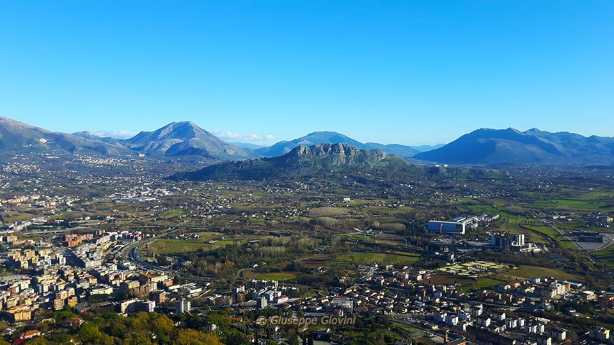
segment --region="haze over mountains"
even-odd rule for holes
[[[552,133],[533,129],[523,132],[513,129],[480,129],[464,135],[450,143],[439,147],[418,147],[402,145],[388,145],[373,143],[363,143],[337,132],[314,132],[297,139],[279,142],[269,147],[256,147],[249,145],[227,143],[191,122],[174,122],[154,131],[144,131],[129,139],[119,139],[100,137],[84,132],[71,134],[54,132],[9,119],[0,117],[0,156],[33,152],[62,152],[70,154],[91,154],[107,156],[135,156],[139,154],[154,158],[177,159],[188,157],[217,161],[232,161],[263,157],[267,158],[284,156],[299,147],[330,144],[344,144],[343,148],[350,147],[365,151],[374,150],[413,161],[466,165],[563,165],[570,166],[593,165],[614,165],[614,138],[592,136],[588,137],[568,132]]]

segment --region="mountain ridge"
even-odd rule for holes
[[[142,131],[133,137],[123,141],[131,150],[149,155],[177,157],[186,156],[201,156],[214,159],[243,159],[251,157],[248,151],[223,141],[194,123],[189,121],[182,121],[178,122],[172,122],[154,131]]]
[[[437,149],[417,154],[414,158],[425,161],[450,164],[466,164],[487,165],[510,164],[547,165],[565,165],[614,164],[614,138],[593,136],[587,137],[579,134],[567,132],[548,132],[533,128],[523,132],[512,128],[504,129],[494,129],[482,128],[463,135],[457,139]]]
[[[111,157],[144,154],[148,156],[172,160],[185,158],[212,161],[242,160],[262,156],[269,158],[282,156],[301,146],[341,144],[352,146],[362,150],[376,150],[412,161],[465,165],[552,165],[571,166],[594,165],[614,165],[614,138],[593,135],[586,136],[570,132],[549,132],[534,128],[524,131],[511,128],[503,129],[481,128],[463,135],[451,142],[435,149],[417,153],[414,147],[392,144],[362,143],[342,134],[330,131],[314,132],[293,140],[279,142],[269,147],[254,148],[244,144],[237,145],[225,142],[190,121],[172,122],[154,131],[142,131],[131,138],[125,139],[98,136],[88,132],[65,133],[55,132],[4,117],[0,117],[0,156],[22,153],[39,152],[79,154],[93,154]]]
[[[381,172],[382,173],[393,173],[398,170],[409,169],[409,164],[397,157],[388,155],[381,151],[359,149],[348,144],[319,144],[315,145],[299,145],[284,155],[270,158],[262,158],[233,162],[226,162],[213,165],[191,172],[186,172],[173,175],[170,179],[179,180],[262,180],[281,177],[322,176],[329,174],[351,173],[358,174]]]
[[[128,149],[121,145],[114,143],[101,140],[97,137],[86,137],[88,136],[56,132],[51,131],[15,120],[4,117],[0,117],[0,154],[17,153],[27,150],[28,152],[37,151],[43,152],[52,150],[62,151],[70,153],[88,153],[106,155],[124,155],[130,153]]]
[[[254,150],[257,155],[264,157],[273,157],[282,155],[287,153],[299,145],[337,144],[348,144],[358,148],[367,150],[378,149],[390,154],[394,154],[401,157],[408,158],[420,152],[418,148],[411,146],[395,144],[363,143],[338,132],[330,131],[316,131],[292,140],[286,140],[278,142],[270,146]]]

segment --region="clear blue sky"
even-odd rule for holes
[[[54,130],[68,131],[89,130],[125,132],[154,129],[174,120],[191,120],[214,132],[251,141],[294,138],[315,130],[335,130],[365,141],[411,144],[440,143],[479,127],[559,130],[614,136],[614,1],[566,0],[384,1],[337,0],[219,1],[45,1],[11,0],[0,3],[0,114]]]

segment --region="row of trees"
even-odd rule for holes
[[[140,313],[127,318],[114,313],[108,313],[94,318],[84,323],[77,329],[55,327],[44,333],[44,335],[30,340],[25,344],[30,345],[56,345],[74,343],[88,345],[222,345],[217,335],[193,329],[176,327],[173,321],[166,316],[156,313]],[[75,317],[59,313],[56,317],[56,323],[61,324],[68,318]]]

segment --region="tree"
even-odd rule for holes
[[[196,330],[190,329],[178,330],[177,336],[175,340],[174,345],[222,345],[219,339],[216,335],[204,333]]]
[[[223,339],[225,345],[243,345],[250,344],[249,340],[245,335],[238,331],[233,329],[229,329],[224,332],[225,335]]]
[[[83,324],[79,332],[79,336],[81,340],[84,344],[93,345],[113,345],[113,339],[109,336],[101,332],[97,325],[90,322]]]
[[[291,345],[299,345],[299,341],[298,336],[296,333],[296,331],[292,331],[294,332],[291,332],[288,338],[288,344]]]
[[[137,332],[139,333],[134,332],[136,333],[132,333],[121,343],[124,345],[153,345],[153,343],[150,336],[147,334],[143,332]]]
[[[151,327],[157,336],[160,342],[165,344],[170,342],[171,337],[174,332],[175,327],[172,321],[167,316],[163,315],[160,315],[151,322]]]

